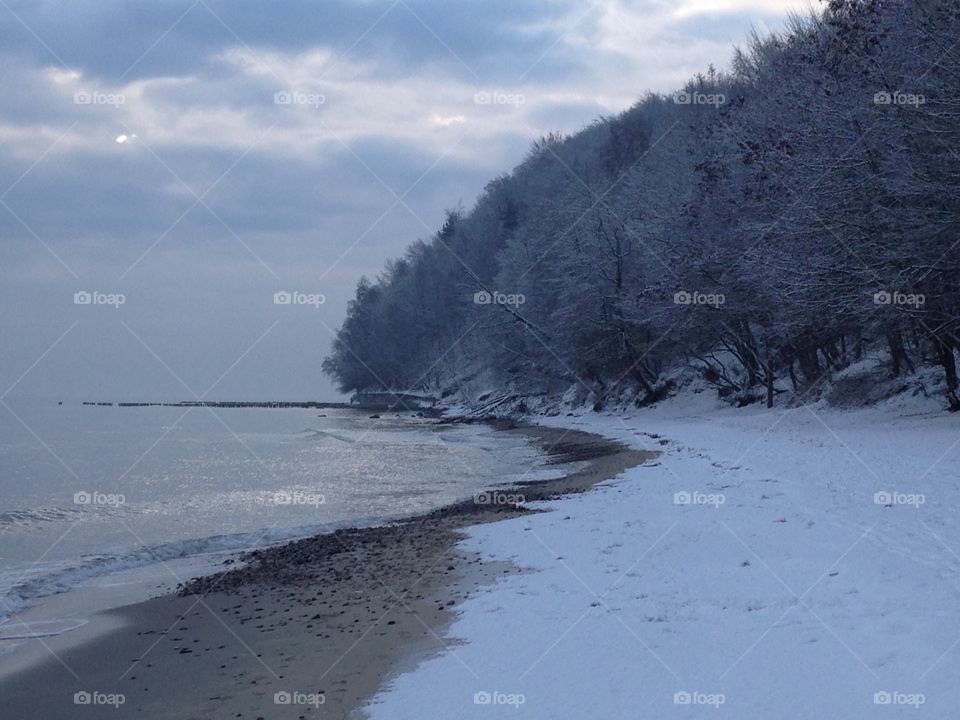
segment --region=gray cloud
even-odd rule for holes
[[[732,44],[746,36],[749,20],[779,23],[789,0],[730,0],[706,6],[697,2],[613,1],[592,6],[565,0],[494,0],[478,4],[434,0],[253,3],[222,0],[129,3],[86,0],[65,4],[15,2],[0,10],[0,199],[0,303],[0,332],[8,341],[0,353],[0,393],[16,380],[76,321],[76,327],[17,384],[18,394],[81,398],[187,398],[190,394],[144,346],[144,342],[198,393],[206,389],[269,328],[269,334],[216,388],[215,397],[330,398],[334,393],[317,368],[360,275],[376,276],[385,260],[440,224],[446,207],[470,206],[487,181],[520,161],[535,136],[555,129],[571,133],[600,115],[624,109],[648,89],[669,90],[709,63],[725,64]],[[328,300],[320,309],[277,308],[271,294],[281,289],[323,293]],[[120,309],[75,306],[74,291],[123,292],[128,300]],[[476,103],[478,91],[522,95],[523,103],[506,106]],[[287,92],[305,101],[277,104],[274,94]]]
[[[226,0],[127,3],[114,1],[87,0],[55,8],[42,4],[17,3],[12,6],[19,18],[7,12],[0,22],[3,36],[9,38],[8,46],[42,63],[56,62],[108,81],[121,77],[137,79],[163,75],[188,75],[203,67],[217,51],[241,44],[267,51],[299,52],[322,45],[367,58],[388,61],[398,76],[441,60],[463,61],[464,71],[482,74],[515,69],[514,60],[538,57],[556,40],[550,33],[525,30],[528,26],[565,18],[577,5],[573,2],[538,2],[534,0],[493,0],[484,3],[454,4],[440,0],[404,0],[400,2],[365,2],[353,0],[295,1],[280,3],[239,3]]]

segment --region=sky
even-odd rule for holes
[[[807,11],[807,0],[342,0],[262,2],[243,0],[75,0],[71,2],[0,0],[0,396],[73,400],[340,399],[319,367],[361,276],[376,277],[386,260],[438,229],[447,208],[470,208],[487,181],[519,164],[533,140],[552,131],[572,133],[600,117],[624,110],[648,91],[669,92],[711,64],[723,69],[753,27],[762,33],[781,28],[789,11]]]

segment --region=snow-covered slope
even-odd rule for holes
[[[464,545],[492,559],[513,561],[530,572],[508,576],[464,602],[447,650],[398,679],[367,708],[375,720],[442,718],[832,718],[950,718],[960,714],[960,430],[959,419],[921,405],[841,412],[817,406],[786,410],[720,409],[704,395],[691,395],[624,417],[590,415],[549,419],[548,423],[594,431],[662,452],[659,458],[587,493],[547,504],[554,511],[473,528]]]

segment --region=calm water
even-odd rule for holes
[[[411,514],[465,498],[481,488],[544,475],[539,453],[522,438],[479,426],[437,427],[411,416],[373,419],[361,412],[300,410],[82,407],[78,404],[8,402],[13,412],[0,408],[0,617],[94,577],[164,560],[235,548],[240,549],[344,526]]]

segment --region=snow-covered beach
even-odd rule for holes
[[[619,414],[579,412],[531,418],[544,429],[539,441],[569,462],[566,476],[521,489],[528,513],[451,510],[390,530],[347,531],[340,541],[320,536],[267,553],[249,572],[202,581],[181,597],[162,597],[107,616],[113,628],[79,646],[50,645],[70,667],[85,667],[84,682],[102,693],[121,691],[126,702],[109,716],[180,717],[185,711],[272,718],[308,716],[385,719],[434,717],[768,718],[948,717],[960,696],[952,680],[960,666],[957,608],[960,532],[951,512],[959,497],[960,443],[954,420],[933,402],[899,397],[869,409],[839,410],[820,404],[778,409],[724,407],[712,393],[686,391],[656,407]],[[74,687],[64,666],[52,659],[7,684],[6,701],[60,718],[77,712],[68,692],[38,702],[40,686]],[[596,460],[577,460],[577,446],[591,448],[599,435],[657,456],[652,459],[601,450]]]
[[[461,603],[448,636],[449,651],[396,678],[368,707],[373,719],[422,718],[426,705],[434,717],[623,718],[725,717],[770,718],[952,717],[960,697],[954,678],[960,670],[960,555],[960,534],[954,510],[960,498],[960,443],[955,420],[935,404],[900,398],[869,410],[837,411],[821,404],[788,409],[722,408],[711,393],[687,394],[656,407],[619,416],[583,414],[542,419],[545,424],[591,431],[661,453],[656,461],[630,470],[590,492],[542,504],[551,511],[471,528],[462,549],[524,568]]]

